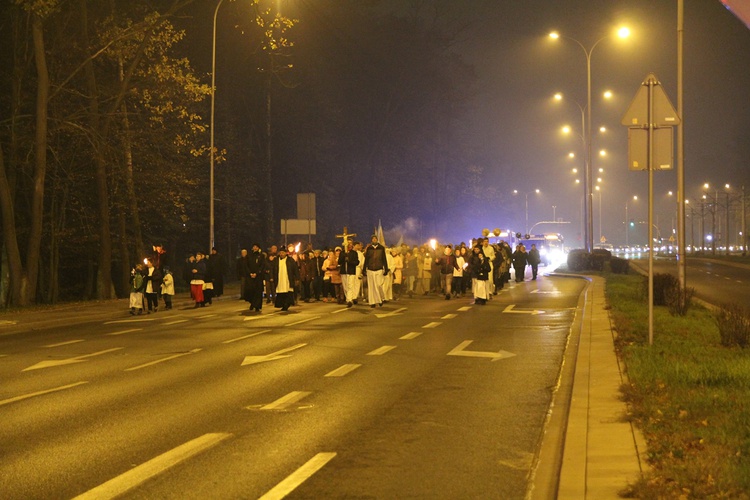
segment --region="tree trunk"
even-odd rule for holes
[[[35,142],[35,168],[31,206],[31,219],[26,259],[26,274],[22,275],[20,305],[27,305],[34,302],[36,297],[43,221],[44,190],[47,164],[46,159],[47,148],[48,116],[48,101],[50,86],[45,50],[42,18],[32,12],[32,31],[35,62],[37,73],[36,119]]]
[[[7,259],[10,288],[8,296],[6,298],[8,304],[16,305],[20,302],[21,294],[21,288],[23,269],[18,243],[15,220],[13,200],[11,195],[11,191],[6,174],[2,148],[0,146],[0,212],[2,215],[2,225],[4,248]]]

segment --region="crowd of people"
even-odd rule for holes
[[[491,244],[488,237],[477,239],[474,245],[460,244],[410,246],[403,244],[387,248],[373,235],[367,247],[358,241],[347,240],[340,246],[316,249],[309,245],[303,251],[292,245],[272,246],[265,251],[260,244],[253,244],[250,250],[242,249],[236,261],[236,275],[240,282],[240,298],[248,302],[252,311],[260,313],[264,304],[272,304],[283,311],[300,302],[323,301],[354,307],[361,300],[374,308],[404,296],[437,294],[447,300],[472,294],[475,304],[483,305],[510,281],[512,268],[517,282],[523,281],[527,264],[532,268],[532,279],[536,281],[540,255],[534,244],[528,252],[521,242],[514,251],[506,241]],[[157,313],[161,296],[166,310],[171,309],[175,286],[173,273],[165,263],[164,250],[158,245],[153,247],[153,252],[131,271],[130,315]],[[198,251],[186,259],[182,278],[189,289],[195,308],[211,306],[213,298],[223,295],[227,263],[214,247],[208,255]]]
[[[351,307],[363,300],[372,308],[379,307],[391,300],[396,300],[403,296],[438,294],[447,300],[472,294],[476,304],[485,305],[511,278],[511,267],[514,271],[516,281],[523,281],[527,264],[532,267],[532,279],[536,281],[540,255],[534,244],[528,252],[523,244],[518,244],[514,252],[505,240],[492,245],[488,238],[479,239],[473,247],[462,243],[453,245],[410,247],[406,244],[385,248],[374,234],[369,244],[364,248],[362,242],[348,240],[340,246],[316,249],[309,245],[303,250],[298,250],[295,245],[281,246],[274,245],[264,251],[260,244],[253,244],[250,250],[242,249],[236,264],[237,277],[240,281],[241,298],[249,302],[251,311],[260,313],[264,304],[272,304],[285,312],[296,303],[317,301],[337,303]],[[197,304],[199,291],[196,287],[194,298]],[[193,279],[191,287],[200,284]],[[201,284],[205,289],[205,280]]]

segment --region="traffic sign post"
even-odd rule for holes
[[[624,126],[628,126],[628,162],[630,170],[648,170],[648,233],[649,255],[648,278],[649,338],[649,345],[653,345],[653,264],[654,256],[653,233],[653,170],[672,169],[673,156],[672,127],[678,125],[681,121],[655,75],[650,73],[642,83],[621,122]]]

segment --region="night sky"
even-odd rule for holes
[[[592,54],[592,82],[593,168],[595,177],[601,176],[601,233],[611,244],[624,244],[625,200],[629,200],[629,218],[639,222],[647,218],[647,173],[627,170],[627,130],[619,122],[647,73],[655,73],[676,109],[677,103],[677,0],[606,0],[524,1],[490,0],[417,2],[395,1],[372,2],[372,15],[408,16],[415,4],[422,4],[426,16],[439,11],[438,19],[457,34],[449,49],[472,68],[476,78],[463,97],[462,127],[471,142],[472,162],[482,163],[482,183],[495,187],[497,195],[480,209],[457,213],[455,202],[446,206],[453,214],[435,215],[448,223],[432,224],[427,214],[383,209],[399,205],[399,200],[378,200],[369,216],[370,227],[352,229],[367,233],[380,218],[390,243],[402,235],[415,244],[433,236],[445,241],[464,241],[479,234],[482,228],[521,228],[525,225],[524,192],[528,194],[528,219],[530,224],[554,218],[571,223],[557,226],[570,247],[582,246],[580,210],[583,187],[574,180],[581,179],[584,153],[581,141],[581,107],[586,105],[586,62],[583,50],[569,39],[550,40],[548,33],[554,30],[579,41],[587,48],[622,25],[631,28],[631,37],[623,41],[614,36],[600,42]],[[704,181],[714,186],[750,186],[750,141],[746,140],[750,126],[750,30],[717,0],[685,0],[684,97],[686,196],[698,200]],[[352,4],[348,1],[281,0],[278,5],[286,14],[299,20],[300,44],[334,31],[347,45],[336,50],[357,51],[357,35],[340,22]],[[243,60],[242,48],[230,44],[238,29],[231,14],[220,15],[217,84],[217,132],[241,108],[222,104],[235,73],[225,65]],[[324,201],[324,170],[299,182],[287,177],[275,184],[276,218],[293,217],[296,192],[313,191]],[[199,70],[210,70],[210,21],[214,5],[196,6],[187,45]],[[675,224],[676,196],[669,197],[667,191],[676,191],[676,171],[655,172],[655,217],[665,239]],[[318,224],[322,234],[333,234],[353,218],[348,214],[320,214]],[[599,195],[594,195],[594,241],[600,237]],[[367,175],[353,170],[347,174],[355,183],[367,185]],[[641,225],[630,238],[645,244],[646,228]],[[460,184],[464,165],[457,164],[452,182]],[[567,137],[559,131],[567,123],[575,132]],[[378,78],[360,66],[365,81]],[[552,225],[540,225],[535,232],[557,230]],[[551,99],[557,91],[565,94],[562,103]],[[376,58],[397,58],[399,54],[381,53]],[[606,101],[600,96],[609,89],[614,96]],[[608,128],[605,134],[595,132],[602,124]],[[601,148],[607,150],[607,157],[599,158]],[[470,197],[457,205],[472,205]],[[691,230],[687,222],[688,245]]]

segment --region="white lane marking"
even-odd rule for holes
[[[376,317],[380,319],[387,317],[392,317],[390,316],[398,315],[407,309],[408,308],[404,307],[393,311],[392,312],[375,314]]]
[[[162,454],[78,496],[73,500],[91,500],[112,499],[121,495],[153,477],[201,452],[206,450],[233,435],[226,433],[209,433],[192,440]]]
[[[324,466],[337,455],[335,452],[328,452],[326,453],[319,453],[307,462],[293,473],[261,497],[259,500],[279,500],[285,497]]]
[[[283,326],[287,327],[293,326],[318,319],[322,316],[315,316],[310,318],[309,318],[290,323],[289,323]]]
[[[261,406],[260,410],[280,410],[288,408],[291,405],[297,402],[313,393],[310,392],[298,391],[294,391],[290,393],[267,405]]]
[[[422,326],[421,328],[434,328],[441,325],[443,323],[441,322],[431,322],[427,324]]]
[[[402,340],[411,340],[421,335],[423,333],[421,332],[411,332],[399,338]]]
[[[44,368],[72,364],[85,361],[87,358],[96,356],[123,349],[123,347],[117,347],[119,348],[114,348],[89,354],[67,359],[43,361],[36,364],[21,371],[27,371]]]
[[[454,319],[453,318],[457,317],[457,314],[448,314],[440,318],[444,320],[450,319]]]
[[[184,319],[180,319],[182,320],[177,320],[169,322],[164,323],[164,325],[172,325],[182,323],[189,321],[190,320]]]
[[[464,312],[467,311],[468,311],[472,308],[469,306],[463,306],[458,309],[458,311]]]
[[[361,364],[346,364],[332,371],[325,375],[325,377],[342,377],[355,370],[361,366]]]
[[[743,282],[740,280],[736,280],[736,282],[741,284]]]
[[[63,346],[77,343],[84,342],[83,338],[80,340],[73,340],[59,343],[55,344],[48,345],[42,346],[46,348],[51,348]]]
[[[536,315],[543,314],[546,312],[542,310],[514,310],[515,304],[510,304],[501,312],[505,313],[524,314]]]
[[[515,354],[507,351],[501,350],[497,352],[473,351],[466,351],[463,349],[473,342],[471,339],[463,342],[450,351],[447,355],[452,356],[480,357],[489,358],[494,361],[515,356]]]
[[[241,365],[242,366],[250,364],[254,364],[267,361],[271,361],[286,358],[292,356],[283,353],[298,349],[307,345],[306,343],[302,343],[291,347],[283,349],[267,355],[245,356]]]
[[[343,312],[348,310],[350,308],[345,307],[343,308],[339,308],[331,312],[331,314],[335,314]]]
[[[390,346],[386,345],[379,348],[368,353],[366,354],[371,356],[378,355],[382,355],[396,348],[396,346]]]
[[[244,317],[243,321],[250,321],[262,319],[270,317],[276,315],[280,314],[280,311],[279,311],[264,315],[250,316]]]
[[[143,328],[135,328],[133,329],[129,329],[116,332],[112,332],[104,335],[113,336],[120,335],[124,334],[143,330]]]
[[[198,316],[195,318],[200,319],[205,319],[217,316],[217,314],[207,314],[205,315]]]
[[[223,344],[227,344],[242,340],[248,339],[261,334],[270,332],[272,330],[268,329],[264,330],[247,335],[240,337],[228,340],[222,342]]]
[[[23,400],[38,396],[47,394],[72,388],[88,383],[87,381],[79,382],[51,389],[39,391],[15,397],[0,401],[0,406],[1,406]]]
[[[168,361],[185,356],[190,354],[194,354],[202,350],[201,348],[197,348],[187,352],[177,354],[163,358],[150,362],[130,368],[127,368],[123,371],[134,371],[164,362]]]
[[[155,318],[129,318],[131,319],[117,320],[109,321],[102,323],[106,325],[112,324],[133,323],[144,322],[148,322],[155,321]]]

